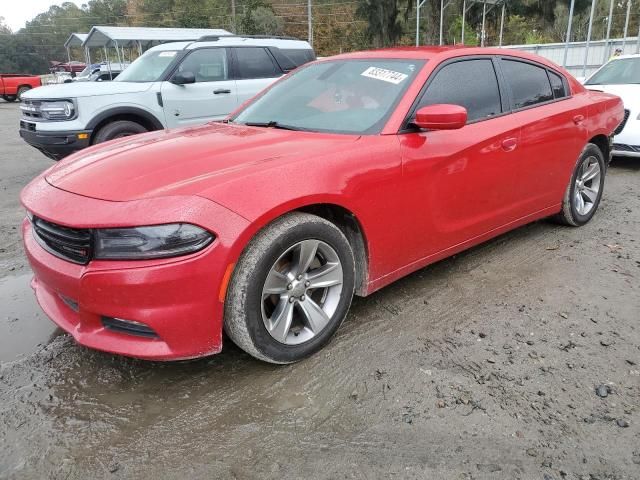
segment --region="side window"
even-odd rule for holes
[[[497,78],[491,59],[471,59],[448,64],[438,71],[424,93],[417,108],[434,104],[453,104],[465,107],[468,113],[468,122],[493,116],[501,113],[501,102]]]
[[[283,74],[272,59],[268,52],[263,47],[244,47],[240,48],[235,48],[235,52],[237,63],[237,75],[239,79],[272,78],[281,76]]]
[[[211,48],[195,50],[188,55],[182,62],[178,68],[178,72],[190,72],[194,74],[196,82],[211,82],[224,80],[228,80],[228,66],[226,49],[222,48]]]
[[[281,52],[291,59],[296,66],[300,66],[315,59],[315,55],[313,50],[307,49],[281,49]]]
[[[502,69],[512,92],[515,109],[526,107],[554,99],[546,69],[527,63],[519,61],[502,59],[501,63]]]
[[[548,71],[552,89],[553,90],[554,98],[562,98],[567,96],[565,87],[561,76],[551,71]]]

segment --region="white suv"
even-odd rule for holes
[[[316,58],[312,47],[305,41],[279,37],[241,37],[230,35],[215,37],[205,37],[195,42],[167,43],[151,48],[128,67],[113,82],[79,82],[41,87],[22,95],[20,134],[25,141],[53,159],[58,160],[73,152],[91,145],[121,137],[158,129],[204,123],[223,119],[240,105],[289,71]]]

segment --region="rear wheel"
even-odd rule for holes
[[[582,226],[591,220],[599,205],[603,191],[606,166],[602,152],[596,145],[589,143],[584,149],[577,163],[564,196],[562,210],[558,216],[558,220],[564,224],[572,226]]]
[[[32,88],[28,86],[22,86],[18,89],[17,94],[17,98],[20,99],[23,97],[21,96]]]
[[[230,338],[241,348],[256,358],[273,363],[285,364],[300,360],[314,353],[326,344],[346,317],[354,292],[355,267],[352,249],[343,233],[333,224],[317,216],[301,213],[291,213],[280,218],[259,232],[246,248],[235,270],[226,296],[225,309],[225,329]]]
[[[124,137],[146,132],[149,131],[143,126],[133,121],[119,120],[107,124],[100,129],[94,138],[93,144],[96,144]]]

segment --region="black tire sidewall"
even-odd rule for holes
[[[350,246],[342,234],[336,229],[322,223],[308,222],[286,232],[273,242],[255,266],[251,274],[254,281],[250,282],[243,299],[247,330],[255,347],[268,358],[280,363],[291,363],[311,355],[323,347],[339,327],[347,314],[352,300],[355,282],[354,261]],[[343,288],[338,306],[330,322],[322,332],[303,344],[297,345],[286,345],[277,341],[270,335],[263,322],[261,313],[262,289],[267,275],[272,266],[285,251],[295,244],[307,239],[315,239],[323,241],[332,247],[337,253],[343,268]]]
[[[94,144],[101,143],[115,139],[117,135],[125,133],[133,135],[147,132],[147,129],[138,123],[130,121],[116,121],[106,125],[99,130],[95,138]]]
[[[604,158],[601,151],[597,146],[591,144],[586,147],[577,163],[572,176],[569,191],[569,204],[572,217],[576,225],[580,226],[589,222],[596,212],[603,194],[606,169]],[[600,186],[597,198],[592,209],[585,215],[579,214],[575,207],[573,199],[574,199],[576,179],[580,171],[583,164],[589,157],[593,157],[597,158],[600,168]]]

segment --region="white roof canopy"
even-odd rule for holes
[[[127,27],[93,26],[86,38],[82,44],[85,47],[114,47],[116,44],[121,47],[135,46],[139,44],[147,46],[153,43],[159,43],[179,41],[192,41],[207,35],[232,35],[227,30],[219,29],[165,28]]]
[[[86,39],[88,35],[89,34],[81,33],[72,33],[65,43],[64,46],[65,48],[74,47],[80,47]]]

